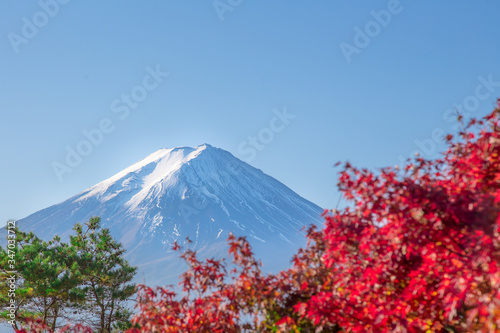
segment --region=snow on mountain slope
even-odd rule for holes
[[[138,280],[151,284],[177,284],[177,276],[185,269],[176,252],[170,251],[174,241],[184,244],[187,236],[194,242],[189,246],[195,249],[204,257],[226,257],[226,240],[229,232],[249,238],[258,258],[263,260],[265,270],[274,271],[285,268],[298,247],[306,244],[301,228],[312,223],[320,224],[322,209],[301,197],[280,182],[235,157],[226,151],[205,144],[194,148],[185,147],[160,150],[110,178],[59,204],[46,208],[17,222],[21,230],[32,230],[41,237],[47,239],[56,234],[66,238],[75,222],[85,222],[92,216],[100,216],[104,227],[109,228],[114,236],[127,247],[127,257],[132,264],[139,266]],[[0,236],[4,242],[5,229],[1,229]]]

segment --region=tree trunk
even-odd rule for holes
[[[56,327],[56,324],[58,315],[58,311],[59,309],[57,305],[56,306],[54,309],[54,314],[52,323],[51,327],[52,331],[55,331]]]

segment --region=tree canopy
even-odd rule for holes
[[[15,250],[10,252],[6,249],[0,248],[0,263],[3,268],[8,267],[9,260],[15,260],[16,289],[14,297],[2,297],[3,304],[6,308],[11,298],[15,300],[15,323],[10,319],[5,311],[2,314],[4,320],[12,324],[15,329],[20,329],[20,323],[39,324],[52,331],[69,323],[83,323],[99,332],[111,332],[114,327],[126,328],[131,312],[127,307],[127,301],[135,292],[135,285],[130,283],[135,273],[136,268],[131,266],[123,258],[124,248],[111,237],[108,229],[101,229],[99,217],[93,217],[83,225],[77,223],[68,243],[62,242],[59,236],[55,236],[49,241],[43,241],[31,232],[25,232],[15,228]],[[6,289],[9,282],[3,278],[1,286]],[[7,270],[3,269],[3,274],[7,275]]]

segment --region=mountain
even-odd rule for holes
[[[103,224],[127,249],[126,257],[133,264],[139,267],[138,281],[151,285],[177,284],[177,277],[185,268],[177,253],[171,250],[174,241],[185,245],[186,236],[193,240],[189,247],[197,250],[202,257],[227,257],[226,239],[230,232],[240,236],[247,236],[258,258],[262,260],[265,271],[275,271],[287,267],[298,247],[305,245],[303,225],[322,223],[321,208],[306,200],[278,181],[221,149],[205,144],[195,148],[185,147],[159,150],[110,178],[65,201],[30,215],[17,223],[21,230],[30,230],[43,239],[48,239],[57,234],[66,239],[76,222],[86,222],[91,216],[100,216]],[[1,229],[0,239],[5,240],[5,229]]]

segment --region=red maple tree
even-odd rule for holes
[[[402,175],[394,168],[383,168],[379,174],[354,168],[347,163],[341,173],[339,185],[344,196],[353,205],[341,211],[335,211],[325,214],[326,222],[324,236],[327,243],[324,259],[332,278],[309,300],[296,305],[295,309],[304,317],[311,319],[317,325],[336,323],[346,331],[357,332],[469,332],[473,331],[500,332],[500,157],[499,107],[480,121],[471,119],[455,141],[451,135],[446,136],[449,148],[442,158],[433,161],[417,158],[406,166]]]

